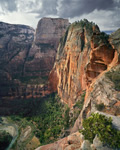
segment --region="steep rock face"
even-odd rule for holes
[[[18,76],[22,74],[25,60],[27,56],[29,50],[32,44],[34,37],[34,29],[28,26],[22,25],[14,25],[1,22],[0,23],[0,69],[4,70],[10,73],[10,75],[14,76],[14,77]]]
[[[91,86],[87,89],[86,93],[86,97],[83,108],[77,120],[76,121],[72,130],[73,133],[82,127],[82,123],[83,119],[84,119],[90,116],[90,114],[97,111],[97,105],[102,104],[104,104],[105,108],[104,107],[104,112],[108,113],[106,114],[111,114],[117,116],[119,116],[120,114],[120,106],[119,104],[120,100],[119,96],[120,92],[115,88],[115,86],[114,82],[109,79],[107,74],[109,74],[109,71],[106,75],[106,71],[102,76],[98,77],[96,81],[91,84]],[[118,81],[117,81],[118,83],[120,82]]]
[[[60,38],[62,37],[66,30],[69,25],[69,21],[67,19],[57,18],[56,19],[50,18],[44,18],[40,20],[37,27],[35,36],[34,41],[29,53],[27,61],[25,65],[25,67],[24,74],[28,76],[34,76],[32,75],[41,76],[48,76],[48,75],[52,68],[54,63],[57,49]]]
[[[87,89],[94,79],[104,71],[111,67],[113,65],[110,65],[114,59],[116,51],[115,50],[109,43],[108,40],[108,36],[103,33],[101,33],[98,27],[98,26],[93,23],[91,23],[86,20],[78,22],[76,22],[71,25],[65,34],[58,48],[58,51],[55,65],[51,73],[53,74],[53,72],[57,72],[57,76],[59,80],[57,86],[58,93],[63,101],[69,105],[71,108],[77,100],[77,98],[82,92],[82,91]]]
[[[28,26],[22,25],[14,25],[1,22],[0,23],[0,80],[1,78],[0,87],[0,97],[7,96],[8,96],[10,92],[11,94],[11,89],[15,95],[16,85],[16,81],[14,81],[14,79],[18,79],[21,75],[22,76],[24,69],[24,65],[31,46],[34,38],[34,29]]]
[[[106,146],[99,140],[97,136],[93,139],[93,144],[90,144],[81,134],[76,132],[82,128],[82,123],[83,119],[88,118],[93,112],[95,113],[100,105],[105,106],[100,110],[104,112],[98,112],[108,117],[112,117],[113,121],[113,126],[119,130],[120,130],[119,118],[120,114],[120,76],[119,53],[119,43],[120,35],[118,30],[109,37],[103,33],[100,32],[97,26],[88,22],[85,19],[85,22],[74,23],[75,24],[71,25],[61,42],[58,49],[57,58],[53,69],[50,75],[50,83],[54,89],[58,90],[58,92],[63,102],[68,104],[71,108],[77,99],[79,101],[79,96],[83,90],[86,90],[86,94],[84,103],[83,108],[71,131],[72,134],[67,137],[60,140],[54,143],[48,145],[42,146],[35,150],[51,150],[49,149],[76,150],[80,149],[83,150],[97,150],[101,149],[105,150],[109,149],[110,150],[114,150],[114,148],[110,148]],[[87,29],[89,24],[91,31]],[[52,77],[58,79],[52,81]],[[75,140],[79,138],[79,142]],[[80,26],[83,24],[84,23],[84,26]],[[72,140],[68,140],[72,138]]]
[[[55,58],[57,47],[60,39],[63,35],[65,33],[66,29],[69,25],[69,23],[67,19],[61,19],[44,18],[39,21],[36,31],[36,32],[30,27],[22,25],[13,25],[0,22],[0,59],[1,81],[0,85],[1,91],[0,93],[1,97],[16,98],[40,97],[50,93],[50,91],[49,87],[46,83],[49,72],[53,66]],[[8,76],[9,74],[10,78],[8,80]],[[2,74],[3,71],[3,76]]]

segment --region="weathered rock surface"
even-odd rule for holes
[[[93,23],[91,23],[86,20],[75,23],[76,22],[71,25],[65,34],[59,46],[57,54],[56,61],[55,65],[51,73],[53,74],[53,72],[57,72],[57,77],[59,80],[57,84],[56,83],[57,87],[58,93],[63,101],[69,105],[71,108],[77,100],[77,98],[82,92],[82,91],[87,89],[93,81],[94,80],[104,71],[108,69],[114,65],[118,62],[118,58],[116,52],[116,50],[112,47],[108,41],[108,36],[103,33],[101,33],[98,27],[98,26]]]
[[[116,49],[118,53],[118,55],[120,55],[120,29],[118,29],[118,30],[114,32],[110,35],[109,40],[114,49]],[[120,60],[119,59],[119,61],[120,61]],[[120,56],[119,56],[119,57],[120,57]]]
[[[22,25],[14,25],[1,22],[0,23],[0,97],[7,96],[12,92],[15,93],[14,89],[16,88],[16,81],[13,80],[16,79],[17,79],[22,76],[22,75],[24,71],[24,64],[25,62],[34,38],[34,29],[28,26]],[[13,95],[14,97],[14,94]]]
[[[37,150],[80,150],[81,144],[83,142],[82,135],[78,132],[76,133],[75,133],[58,141],[52,144],[47,144],[49,145],[42,146],[36,149]]]
[[[114,83],[107,77],[106,73],[104,74],[101,75],[103,76],[99,76],[95,82],[94,81],[88,89],[87,89],[86,93],[86,97],[83,108],[78,118],[75,123],[73,128],[72,131],[73,132],[77,131],[78,129],[82,127],[82,120],[90,116],[90,114],[97,111],[97,107],[96,106],[102,103],[105,107],[104,111],[105,113],[113,115],[118,116],[120,115],[120,109],[119,105],[118,105],[120,101],[119,100],[119,96],[118,98],[119,91],[116,90],[115,87]],[[120,126],[118,122],[116,124],[118,123],[118,126]],[[119,68],[118,66],[120,65],[116,66]]]
[[[16,76],[20,76],[23,73],[24,63],[28,53],[33,41],[34,37],[34,29],[28,26],[22,25],[14,25],[1,22],[0,23],[0,69],[5,71],[7,72],[15,78]]]
[[[25,67],[24,74],[28,76],[48,76],[48,75],[52,68],[54,63],[57,50],[57,49],[60,39],[64,34],[66,30],[69,25],[69,23],[68,19],[56,18],[42,18],[39,22],[37,27],[35,35],[33,44],[30,50]]]
[[[67,31],[64,36],[59,45],[55,64],[53,70],[51,71],[50,78],[55,77],[55,75],[58,80],[53,81],[53,90],[57,89],[58,93],[60,96],[62,101],[72,107],[78,99],[81,94],[83,90],[86,90],[86,94],[84,103],[83,108],[78,118],[75,123],[73,128],[71,132],[74,133],[78,131],[78,129],[82,128],[82,123],[83,119],[89,117],[91,113],[97,111],[97,105],[101,104],[105,105],[103,110],[105,115],[109,116],[113,115],[113,124],[118,130],[120,126],[119,124],[120,108],[119,90],[118,90],[120,86],[116,86],[114,82],[110,79],[116,79],[115,82],[119,84],[120,80],[116,78],[119,76],[120,71],[116,69],[116,65],[119,69],[119,41],[120,37],[119,30],[109,36],[101,33],[97,25],[90,23],[86,20],[80,22],[72,24]],[[86,143],[87,141],[82,140],[80,147],[72,149],[79,149],[81,150],[86,149],[90,150],[109,149],[108,147],[104,147],[100,142],[94,140],[94,143],[90,145],[90,143]],[[117,71],[117,75],[114,77],[108,78],[107,73],[109,74],[109,71],[112,71],[113,67]],[[50,144],[40,148],[49,149],[55,149],[54,144]],[[64,139],[61,139],[64,147],[66,144],[66,140],[69,136]],[[52,85],[51,80],[50,83]]]
[[[103,145],[103,143],[99,140],[100,139],[96,136],[93,141],[93,144],[97,150],[113,150],[113,149]]]
[[[83,142],[81,146],[81,149],[84,150],[92,150],[90,145],[91,145],[89,141],[87,140],[83,141]]]
[[[47,80],[47,77],[54,63],[58,44],[60,39],[63,35],[65,33],[66,29],[69,25],[69,23],[67,19],[61,19],[44,18],[39,21],[36,31],[36,32],[30,27],[23,25],[13,25],[0,22],[0,81],[1,79],[0,86],[0,97],[17,98],[21,98],[40,97],[46,95],[44,94],[49,94],[49,88],[47,84],[44,86]]]
[[[38,147],[36,150],[118,150],[120,149],[116,149],[110,148],[104,145],[103,144],[96,135],[95,139],[94,137],[93,144],[91,144],[88,140],[84,140],[84,139],[83,135],[78,132],[75,133],[70,135],[69,136],[57,141],[57,142],[50,144]]]

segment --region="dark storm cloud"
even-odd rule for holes
[[[115,2],[112,0],[63,0],[61,3],[61,7],[59,11],[59,14],[62,18],[63,16],[66,17],[70,17],[70,18],[82,15],[83,14],[87,14],[95,10],[95,9],[100,10],[112,10],[115,6]]]
[[[14,0],[0,0],[0,6],[2,10],[6,12],[7,11],[8,11],[12,12],[17,10],[16,1]]]
[[[57,10],[58,2],[57,4],[58,0],[42,0],[42,8],[37,10],[31,11],[39,14],[39,17],[43,17],[49,15],[56,15],[57,14]],[[38,1],[37,1],[36,4],[40,2]]]

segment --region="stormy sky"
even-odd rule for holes
[[[115,30],[119,28],[120,28],[120,0],[0,0],[0,21],[17,24],[24,24],[34,27],[32,28],[36,28],[38,21],[43,17],[49,17],[58,18],[56,17],[64,18],[68,18],[70,22],[79,21],[77,20],[83,19],[85,18],[98,24],[101,30]]]

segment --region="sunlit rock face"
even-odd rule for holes
[[[35,150],[48,150],[52,149],[71,150],[76,150],[80,149],[83,150],[87,149],[92,150],[106,149],[113,150],[114,148],[108,147],[101,142],[97,136],[93,139],[93,144],[86,140],[84,138],[78,131],[83,128],[82,124],[84,119],[88,118],[92,113],[99,113],[104,115],[107,117],[112,117],[112,121],[113,127],[119,130],[120,126],[120,65],[120,29],[108,36],[104,33],[101,33],[97,25],[93,23],[88,22],[86,19],[82,21],[73,23],[66,32],[59,45],[55,63],[53,68],[49,76],[49,82],[53,91],[57,90],[60,97],[61,97],[61,101],[67,104],[73,111],[76,101],[81,102],[79,98],[83,91],[86,91],[84,102],[82,109],[77,119],[76,120],[72,129],[70,127],[71,134],[64,138],[59,140],[54,143],[39,147]],[[102,103],[103,108],[100,107]]]
[[[104,33],[101,33],[98,26],[93,23],[86,21],[88,20],[83,20],[85,21],[76,22],[72,24],[66,32],[59,45],[55,64],[53,69],[51,73],[55,72],[57,73],[57,77],[59,80],[56,85],[57,87],[58,94],[60,95],[61,99],[71,107],[72,107],[83,90],[86,90],[90,85],[101,73],[114,65],[118,62],[118,55],[116,50],[109,42],[109,36]]]

